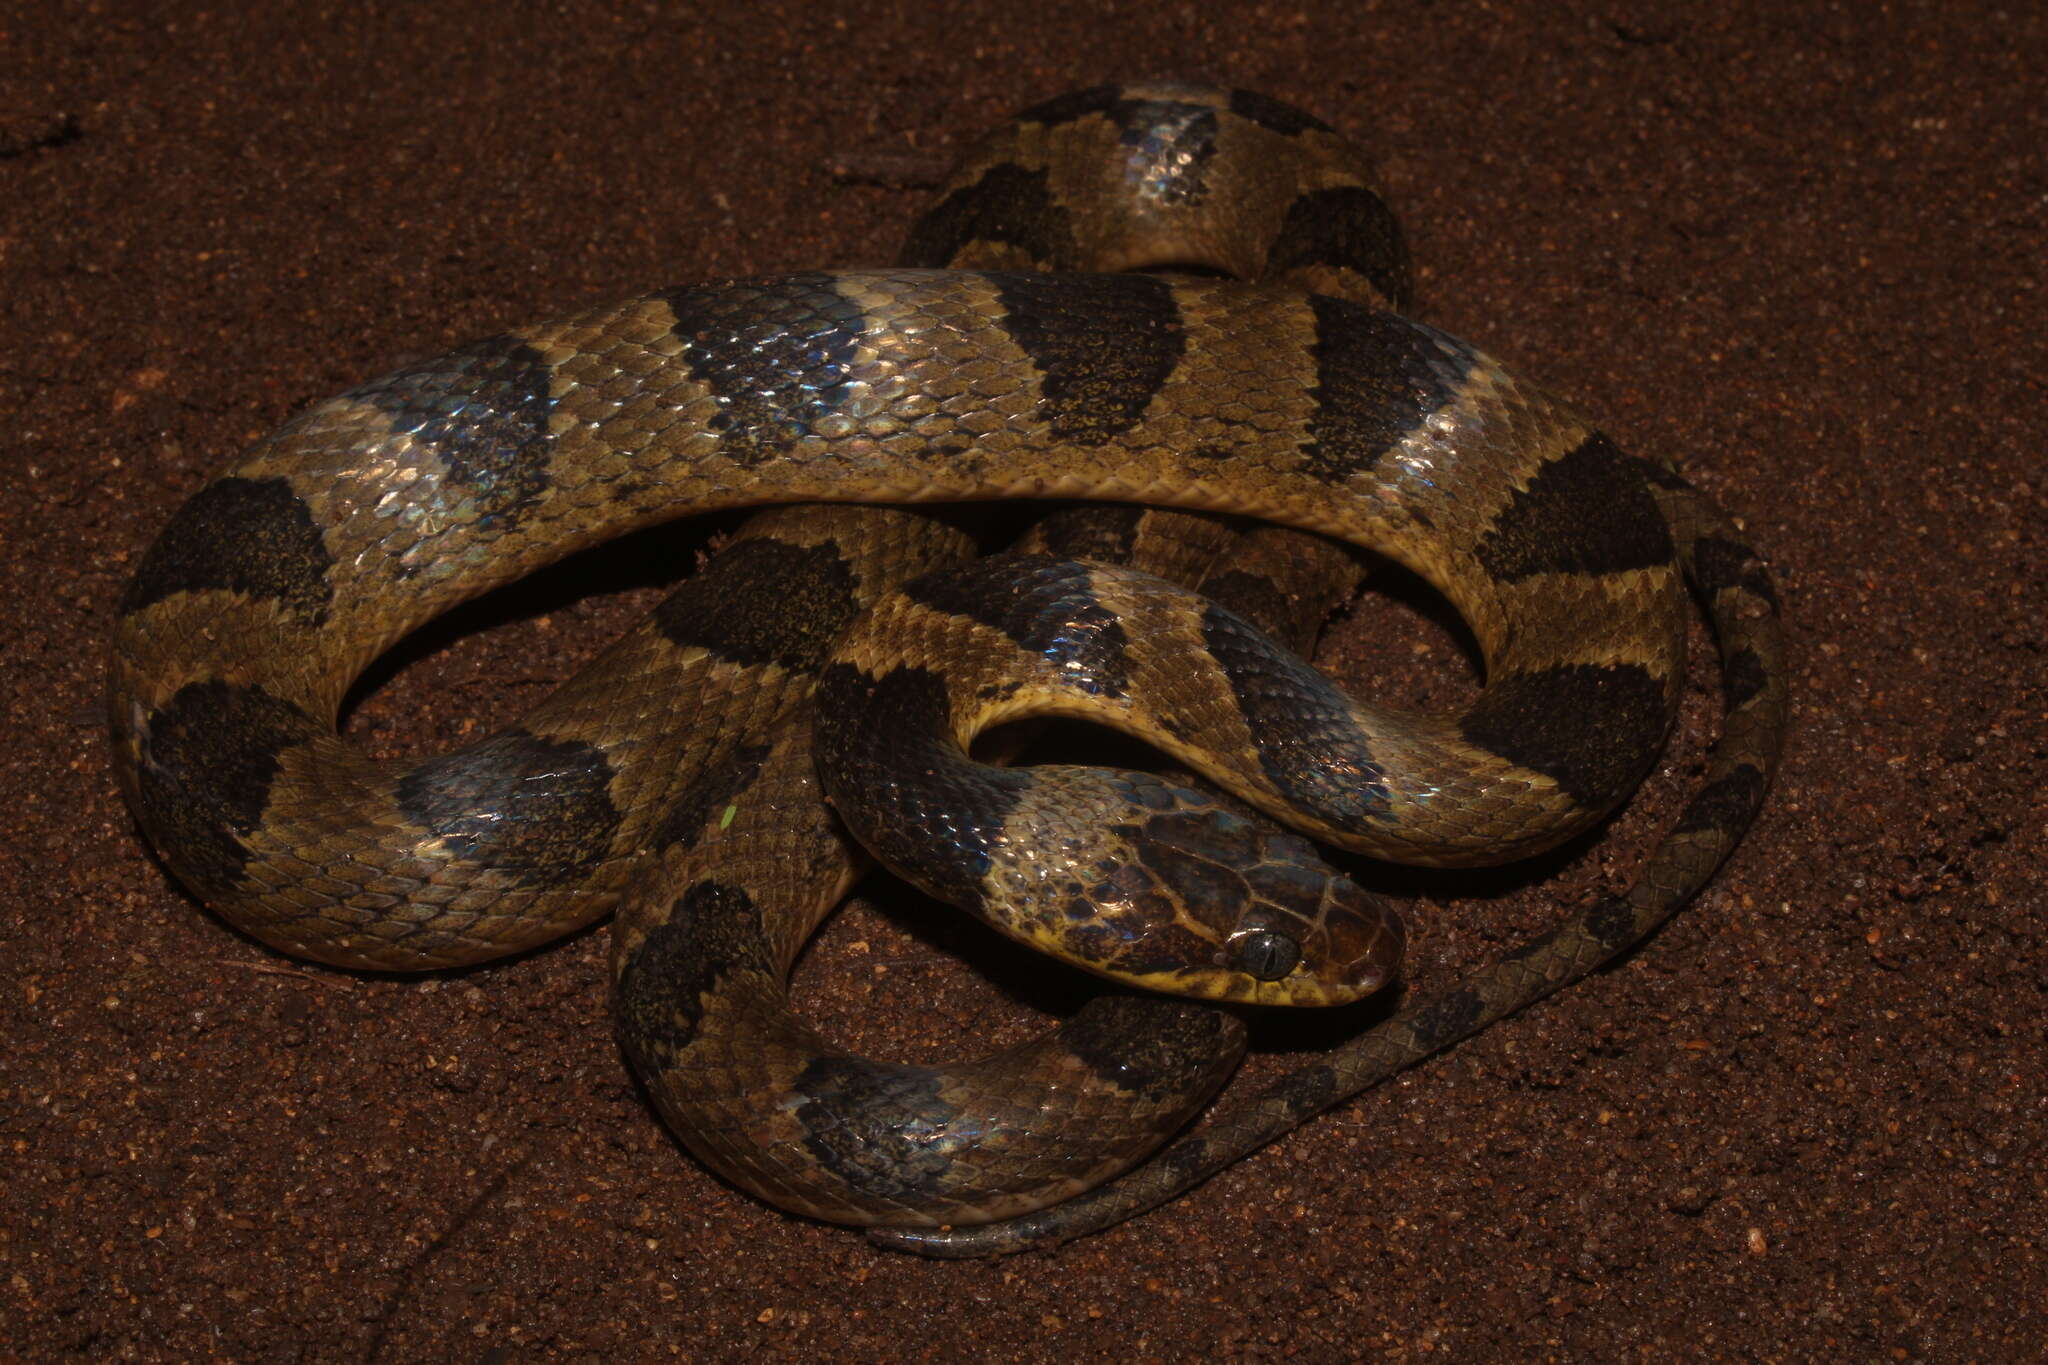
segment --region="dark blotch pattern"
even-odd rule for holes
[[[1053,127],[1076,121],[1091,114],[1106,112],[1124,100],[1124,87],[1117,84],[1105,84],[1062,95],[1030,107],[1016,115],[1013,121],[1018,124],[1037,124]]]
[[[137,813],[158,849],[182,851],[176,868],[180,876],[209,895],[225,894],[234,886],[250,856],[241,838],[260,825],[283,750],[318,738],[325,729],[299,709],[257,687],[210,681],[186,685],[147,719],[139,739]]]
[[[684,789],[656,823],[649,837],[655,848],[664,850],[673,846],[693,847],[709,822],[731,804],[735,795],[749,788],[771,749],[766,745],[743,746],[705,769]]]
[[[656,1072],[672,1063],[693,1040],[704,1012],[704,1000],[734,971],[771,972],[760,911],[744,890],[711,880],[691,885],[673,904],[665,921],[649,931],[642,945],[629,959],[617,984],[615,1012],[620,1040],[644,1074]]]
[[[1482,1023],[1487,1013],[1486,999],[1480,992],[1470,989],[1455,989],[1433,1000],[1419,1012],[1412,1026],[1414,1032],[1426,1047],[1442,1046],[1466,1036]]]
[[[1311,1064],[1302,1067],[1270,1086],[1261,1098],[1281,1103],[1289,1115],[1303,1119],[1321,1113],[1342,1098],[1334,1072],[1327,1066]]]
[[[1490,685],[1463,718],[1460,731],[1470,743],[1553,779],[1572,799],[1589,808],[1605,808],[1639,783],[1661,747],[1670,719],[1664,686],[1647,670],[1636,665],[1571,665],[1507,676]]]
[[[1061,268],[1074,263],[1078,250],[1071,214],[1051,195],[1047,173],[1006,163],[990,168],[977,182],[953,191],[916,221],[899,259],[901,265],[924,268],[944,268],[967,246],[981,241],[1019,249],[1045,268]]]
[[[871,1199],[924,1201],[942,1195],[952,1162],[949,1148],[986,1139],[980,1131],[957,1134],[948,1131],[959,1115],[941,1096],[941,1075],[930,1068],[875,1063],[836,1054],[815,1059],[797,1077],[793,1089],[802,1098],[793,1112],[805,1147],[824,1168]]]
[[[1058,438],[1084,445],[1100,445],[1135,426],[1185,352],[1185,331],[1169,283],[1151,276],[991,275],[1006,313],[999,323],[1040,371],[1041,415]]]
[[[855,575],[835,545],[802,546],[771,539],[750,539],[729,546],[707,569],[682,585],[653,612],[654,623],[667,639],[681,647],[700,646],[727,662],[748,666],[771,664],[808,674],[822,665],[833,644],[858,612]]]
[[[1204,1136],[1192,1136],[1176,1142],[1154,1157],[1149,1164],[1171,1175],[1176,1181],[1189,1180],[1219,1168],[1229,1160],[1227,1152],[1224,1161],[1216,1160],[1210,1141]]]
[[[1635,941],[1639,933],[1634,909],[1625,897],[1611,896],[1604,898],[1586,913],[1584,921],[1587,933],[1608,952],[1614,952]]]
[[[1203,613],[1203,643],[1228,681],[1268,782],[1292,803],[1347,827],[1386,813],[1391,801],[1380,768],[1351,719],[1348,705],[1328,680],[1292,656],[1285,654],[1239,616],[1212,603]]]
[[[1060,1032],[1061,1041],[1095,1076],[1123,1093],[1136,1095],[1147,1105],[1156,1105],[1197,1088],[1203,1076],[1226,1067],[1244,1048],[1245,1026],[1233,1015],[1184,1003],[1124,995],[1092,999]]]
[[[1692,557],[1693,574],[1701,591],[1710,595],[1729,588],[1740,588],[1769,604],[1775,614],[1779,605],[1773,583],[1762,563],[1749,546],[1726,538],[1706,536],[1694,541]]]
[[[1254,91],[1238,89],[1230,91],[1229,104],[1231,112],[1281,135],[1292,136],[1311,130],[1329,133],[1334,131],[1328,124],[1300,109],[1264,94]]]
[[[1209,575],[1200,586],[1201,594],[1215,605],[1234,612],[1268,631],[1284,631],[1290,626],[1292,613],[1287,596],[1272,579],[1263,575],[1232,569]]]
[[[1094,597],[1085,566],[1038,553],[995,556],[967,566],[926,575],[900,589],[905,597],[938,611],[969,618],[1004,634],[1026,652],[1043,656],[1069,683],[1094,695],[1121,697],[1128,691],[1128,638],[1120,621]]]
[[[1722,674],[1724,706],[1731,711],[1745,705],[1762,691],[1770,680],[1763,661],[1754,649],[1742,648],[1731,653],[1723,663]]]
[[[1028,780],[1024,775],[968,762],[943,736],[949,713],[945,684],[937,675],[919,668],[897,668],[874,680],[848,664],[831,664],[821,673],[817,699],[816,761],[821,778],[844,778],[847,789],[860,791],[875,822],[854,832],[876,857],[935,896],[973,913],[982,907],[981,883],[991,863],[991,853]]]
[[[283,478],[256,480],[228,477],[206,486],[183,505],[148,550],[123,602],[123,613],[134,612],[180,592],[223,590],[277,601],[286,612],[312,626],[324,622],[332,598],[328,575],[333,561],[307,507]]]
[[[1384,200],[1367,188],[1345,185],[1308,192],[1291,201],[1281,227],[1269,247],[1263,274],[1270,277],[1312,265],[1326,265],[1356,270],[1394,309],[1405,309],[1413,299],[1409,251],[1399,222]]]
[[[1670,491],[1698,495],[1698,490],[1674,469],[1657,461],[1642,461],[1642,475],[1652,486]]]
[[[1645,478],[1649,465],[1621,453],[1605,436],[1595,432],[1567,455],[1541,466],[1526,489],[1516,490],[1476,549],[1480,563],[1495,580],[1517,581],[1541,574],[1606,574],[1672,564],[1674,551],[1669,530]]]
[[[1397,316],[1322,295],[1309,299],[1315,320],[1316,408],[1310,421],[1303,456],[1306,471],[1330,483],[1341,483],[1371,469],[1392,446],[1449,401],[1462,375],[1463,359],[1440,349],[1425,330]]]
[[[402,814],[409,821],[443,840],[448,851],[462,860],[498,871],[535,888],[574,884],[609,854],[621,817],[608,792],[613,771],[603,751],[583,742],[551,740],[513,729],[457,751],[421,762],[398,784],[397,799]]]
[[[414,445],[432,453],[445,466],[444,485],[461,489],[476,506],[478,533],[487,535],[507,529],[522,511],[539,501],[551,487],[549,418],[554,405],[551,370],[537,351],[513,335],[500,335],[470,344],[448,355],[397,371],[350,392],[346,397],[370,405],[389,415],[393,435],[411,433]]]
[[[1519,944],[1502,954],[1501,961],[1505,963],[1514,963],[1547,957],[1565,930],[1561,926],[1543,932]]]
[[[1760,805],[1768,781],[1757,767],[1745,764],[1705,786],[1687,805],[1676,828],[1677,834],[1710,831],[1732,834],[1745,828]]]
[[[685,345],[682,359],[694,377],[708,386],[721,408],[708,424],[721,433],[720,453],[748,468],[785,454],[790,444],[813,434],[816,422],[837,412],[854,391],[849,374],[866,319],[857,304],[833,290],[831,276],[812,272],[764,282],[736,282],[674,289],[662,295],[676,316],[673,332]]]
[[[1142,508],[1105,504],[1086,504],[1062,510],[1048,517],[1035,528],[1035,538],[1045,552],[1061,559],[1088,559],[1112,563],[1127,563],[1135,547],[1140,521],[1145,514]]]

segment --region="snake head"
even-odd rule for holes
[[[1031,769],[1045,790],[1060,792],[1060,814],[1029,801],[1012,816],[1010,847],[1037,851],[1008,873],[993,868],[981,914],[998,928],[1074,965],[1129,984],[1177,995],[1261,1005],[1327,1006],[1348,1003],[1382,988],[1397,972],[1406,936],[1394,908],[1327,864],[1309,841],[1226,806],[1213,796],[1146,773],[1098,768]],[[1065,813],[1079,808],[1094,817],[1077,821]]]
[[[1309,841],[1222,806],[1205,794],[1182,789],[1198,803],[1149,820],[1134,845],[1161,886],[1199,927],[1196,932],[1217,945],[1201,978],[1222,988],[1215,998],[1258,1004],[1320,1006],[1348,1003],[1383,988],[1397,972],[1405,942],[1404,926],[1393,907],[1329,865]]]

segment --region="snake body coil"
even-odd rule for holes
[[[1088,91],[1027,112],[972,160],[922,225],[912,251],[974,269],[818,273],[671,289],[490,338],[320,403],[267,438],[186,504],[142,561],[115,632],[110,709],[119,777],[142,826],[179,876],[238,926],[288,951],[346,966],[420,969],[517,951],[628,902],[616,943],[622,1038],[658,1094],[686,1072],[725,1090],[730,1122],[685,1140],[721,1170],[783,1205],[854,1222],[957,1223],[1027,1214],[979,1231],[890,1234],[932,1254],[977,1254],[1074,1236],[1169,1194],[1384,1074],[1575,978],[1651,930],[1713,872],[1761,801],[1783,723],[1782,671],[1769,578],[1723,517],[1669,469],[1627,456],[1565,407],[1451,336],[1355,300],[1405,297],[1400,237],[1353,155],[1319,122],[1262,97],[1167,87]],[[865,609],[977,649],[1049,659],[1082,634],[1111,707],[1257,804],[1316,833],[1422,862],[1490,861],[1554,844],[1612,811],[1655,761],[1679,695],[1687,581],[1704,597],[1720,638],[1729,719],[1705,788],[1634,889],[1374,1032],[1112,1186],[1030,1214],[1138,1159],[1214,1088],[1237,1043],[1233,1024],[1176,1004],[1109,1004],[981,1082],[839,1058],[788,1020],[780,976],[822,909],[774,912],[698,856],[718,843],[783,864],[830,903],[857,865],[816,805],[809,736],[790,727],[843,628]],[[1067,560],[1040,561],[1084,626],[1046,632],[1045,617],[929,579],[892,598],[889,587],[966,549],[911,513],[788,513],[732,549],[722,586],[690,588],[512,732],[402,770],[371,762],[333,733],[343,692],[373,657],[436,612],[588,545],[680,515],[767,503],[910,503],[1079,497],[1240,514],[1334,537],[1393,558],[1438,586],[1469,622],[1486,658],[1486,689],[1462,716],[1406,718],[1350,704],[1259,644],[1239,619]],[[956,862],[914,878],[976,897],[1023,801],[1002,794],[954,817]],[[950,725],[960,697],[870,632],[846,642],[837,687],[898,698],[920,685]],[[1283,276],[1283,283],[1054,272],[1078,263]],[[1238,940],[1219,966],[1252,978],[1293,973],[1268,940]],[[884,812],[933,811],[894,774],[873,788]],[[1399,927],[1346,939],[1380,973]],[[1173,624],[1155,635],[1135,600],[1150,593]]]

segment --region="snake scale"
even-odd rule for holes
[[[1652,931],[1713,874],[1761,803],[1786,719],[1782,653],[1770,578],[1729,520],[1668,467],[1628,456],[1557,401],[1458,340],[1379,306],[1406,302],[1406,251],[1365,165],[1325,124],[1266,97],[1172,85],[1082,91],[1027,111],[973,152],[912,235],[907,267],[676,287],[493,337],[320,403],[263,440],[186,503],[142,560],[115,631],[109,701],[118,776],[142,827],[176,874],[224,917],[279,949],[341,966],[420,970],[517,952],[613,910],[620,1040],[678,1134],[708,1164],[762,1197],[930,1255],[982,1255],[1063,1241],[1160,1202],[1342,1099],[1588,972]],[[1237,1106],[1117,1180],[1208,1100],[1242,1045],[1231,1015],[1156,997],[1111,997],[1013,1053],[949,1069],[880,1065],[834,1052],[791,1015],[782,980],[800,945],[863,865],[818,794],[910,879],[1096,970],[1219,999],[1347,998],[1382,982],[1399,954],[1399,920],[1253,813],[1163,777],[1095,777],[1094,815],[1052,815],[1036,779],[979,764],[964,748],[978,728],[1031,711],[1090,715],[1131,728],[1260,810],[1354,849],[1444,865],[1498,861],[1551,846],[1605,817],[1639,782],[1663,745],[1681,685],[1687,586],[1706,608],[1721,647],[1725,726],[1700,790],[1633,885]],[[1410,716],[1350,700],[1268,642],[1252,622],[1297,638],[1328,573],[1262,584],[1233,552],[1170,583],[1042,536],[1038,549],[976,563],[958,525],[903,508],[789,507],[760,514],[647,621],[509,731],[406,767],[375,763],[333,728],[347,686],[383,649],[442,610],[590,544],[683,515],[768,504],[955,503],[1074,497],[1242,515],[1365,547],[1422,574],[1464,615],[1485,657],[1486,687],[1460,716]],[[1081,827],[1119,834],[1122,853],[1053,870],[1020,833],[1072,842]],[[1076,890],[1107,902],[1105,931],[1081,913]],[[1283,562],[1312,539],[1261,532]],[[995,892],[1023,891],[1023,911],[994,910]]]

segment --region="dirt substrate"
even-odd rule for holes
[[[160,1359],[1119,1358],[2036,1359],[2048,1337],[2044,1061],[2042,480],[2043,20],[2023,5],[1464,6],[969,5],[937,7],[351,6],[287,21],[275,5],[13,5],[0,14],[0,496],[7,857],[0,865],[0,1356]],[[1796,719],[1785,772],[1749,841],[1695,906],[1620,966],[1317,1122],[1156,1214],[1059,1253],[988,1264],[928,1264],[768,1209],[711,1178],[667,1137],[627,1074],[606,1020],[603,929],[513,963],[420,981],[305,969],[237,936],[169,883],[113,791],[98,705],[103,643],[126,574],[175,506],[242,445],[313,398],[507,323],[676,280],[886,260],[923,198],[912,182],[1002,112],[1070,88],[1151,72],[1253,87],[1318,110],[1381,156],[1421,267],[1426,316],[1573,396],[1627,447],[1675,453],[1769,553],[1789,612]],[[643,542],[489,602],[405,650],[355,710],[351,731],[380,753],[429,751],[514,715],[689,564],[687,540]],[[902,894],[882,892],[838,918],[800,970],[806,1008],[848,1045],[917,1060],[1020,1037],[1080,992]],[[1411,981],[1426,988],[1628,876],[1695,781],[1716,711],[1700,669],[1680,736],[1641,798],[1601,836],[1530,872],[1413,880]],[[1325,658],[1364,691],[1440,698],[1470,686],[1456,641],[1406,606],[1367,602],[1337,631]],[[1376,1013],[1263,1031],[1253,1079],[1376,1018]]]

